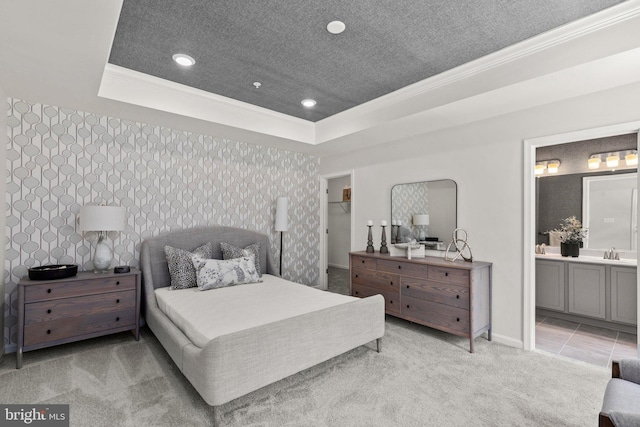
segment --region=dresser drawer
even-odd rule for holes
[[[400,308],[399,293],[397,292],[381,291],[377,289],[365,286],[353,284],[352,289],[352,295],[358,297],[363,298],[379,294],[383,296],[385,300],[385,311],[392,313],[400,313]]]
[[[75,297],[30,303],[25,305],[25,325],[54,320],[62,318],[70,318],[95,313],[104,313],[118,311],[126,309],[134,309],[136,306],[136,291],[134,289],[124,291],[103,293],[86,296]]]
[[[401,313],[409,318],[418,320],[425,323],[428,326],[433,326],[439,329],[448,330],[463,333],[470,333],[469,321],[470,311],[433,302],[402,295],[402,308]]]
[[[469,286],[470,282],[470,274],[468,270],[449,268],[445,267],[431,266],[427,275],[428,279],[446,282],[449,283]]]
[[[447,284],[449,283],[437,282],[408,277],[402,277],[401,282],[401,288],[402,296],[408,296],[425,300],[437,302],[451,306],[469,310],[469,287]]]
[[[383,291],[386,290],[399,291],[400,276],[393,274],[362,268],[352,268],[351,275],[352,284],[357,284],[375,288]]]
[[[375,270],[376,268],[377,263],[376,259],[368,257],[355,256],[351,256],[351,267],[355,268],[356,267],[364,268],[369,269]]]
[[[60,282],[49,282],[41,284],[31,284],[25,287],[25,302],[29,302],[43,300],[49,300],[57,298],[64,298],[113,291],[132,289],[136,289],[136,277],[132,275],[119,277],[110,276],[101,278],[97,273],[94,278],[79,280]]]
[[[26,325],[24,329],[24,346],[27,347],[31,345],[39,344],[66,339],[116,328],[125,327],[129,326],[133,329],[136,325],[135,309],[129,309],[115,312],[90,314],[71,318],[65,318]]]
[[[378,270],[403,275],[419,277],[425,277],[428,273],[428,266],[426,265],[412,263],[408,262],[404,262],[400,260],[378,260]]]

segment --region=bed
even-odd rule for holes
[[[212,226],[174,231],[144,240],[141,247],[141,267],[143,275],[143,312],[146,323],[184,375],[209,405],[217,406],[375,340],[379,351],[384,333],[384,300],[381,294],[362,299],[326,292],[285,280],[278,276],[269,248],[267,235],[234,227]],[[202,291],[197,288],[169,290],[170,276],[164,249],[165,245],[190,251],[209,242],[213,243],[213,259],[223,259],[219,244],[223,242],[242,248],[260,242],[259,261],[263,282]]]

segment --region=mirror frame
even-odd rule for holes
[[[446,233],[452,233],[458,225],[457,210],[458,201],[457,194],[457,182],[452,179],[437,179],[439,180],[422,181],[403,183],[394,184],[391,188],[390,194],[391,210],[391,214],[392,222],[394,219],[394,206],[393,195],[394,189],[398,186],[404,185],[425,184],[443,182],[447,181],[453,183],[453,190],[455,191],[455,195],[453,207],[454,211],[454,227]],[[449,237],[448,234],[444,236],[438,236],[446,243]],[[427,249],[435,250],[446,251],[446,246],[441,248],[429,248]]]

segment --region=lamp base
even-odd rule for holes
[[[94,266],[94,273],[98,274],[103,273],[108,273],[113,259],[112,252],[106,241],[104,233],[100,233],[95,249],[93,259],[92,261]]]

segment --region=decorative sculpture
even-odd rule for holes
[[[372,229],[372,225],[369,225],[368,223],[368,240],[366,250],[367,253],[374,253],[375,251],[373,244]]]
[[[468,239],[468,235],[467,231],[461,228],[456,228],[452,234],[452,240],[447,247],[444,259],[452,262],[460,258],[461,258],[468,262],[473,262],[472,252],[467,240]],[[456,255],[452,258],[449,257],[449,252],[453,245],[456,250]],[[458,232],[465,233],[463,238],[458,237]],[[465,256],[465,251],[468,251],[468,256]]]

